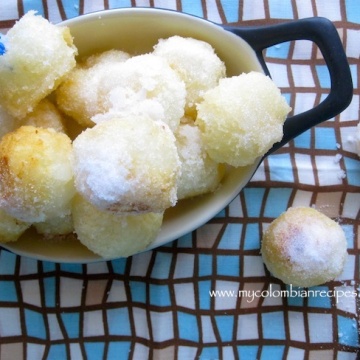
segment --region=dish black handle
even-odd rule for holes
[[[319,48],[321,52],[329,71],[331,83],[330,91],[328,95],[320,104],[309,110],[304,112],[287,118],[284,125],[284,135],[282,140],[274,145],[265,156],[273,152],[297,136],[314,126],[337,115],[345,109],[351,101],[353,93],[353,85],[349,65],[340,38],[336,29],[332,22],[326,18],[318,17],[313,17],[289,22],[266,26],[244,27],[236,27],[224,26],[225,29],[239,36],[247,42],[254,50],[266,74],[270,75],[263,56],[263,50],[271,46],[285,42],[295,40],[309,40],[314,42]]]

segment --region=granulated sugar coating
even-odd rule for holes
[[[29,225],[44,238],[58,237],[75,232],[84,245],[99,255],[109,258],[131,255],[145,248],[157,236],[165,210],[176,205],[177,201],[218,191],[227,168],[252,164],[282,137],[283,122],[290,109],[274,83],[262,73],[252,73],[226,79],[226,67],[210,44],[194,38],[175,36],[158,40],[150,53],[143,54],[126,52],[126,44],[117,43],[115,48],[76,58],[77,51],[68,28],[53,25],[30,10],[0,40],[0,219],[4,226],[0,228],[0,241],[14,241]],[[72,212],[72,201],[76,192],[78,196]]]
[[[184,113],[185,98],[186,94],[184,84],[177,75],[175,71],[171,69],[166,61],[151,54],[146,54],[133,57],[124,62],[119,66],[111,71],[103,74],[99,86],[99,99],[104,110],[103,113],[92,117],[92,121],[99,123],[114,116],[114,114],[127,115],[146,115],[155,120],[161,120],[168,124],[172,131],[176,130]]]
[[[65,214],[65,215],[52,218],[40,223],[35,223],[34,226],[38,233],[43,235],[47,238],[51,238],[69,234],[73,233],[74,229],[73,224],[72,214]]]
[[[66,130],[64,124],[64,120],[62,115],[55,105],[46,98],[41,100],[35,108],[33,112],[29,113],[21,122],[21,125],[26,125],[44,128],[51,128],[59,132],[65,133]]]
[[[61,132],[65,132],[64,120],[63,117],[57,108],[46,98],[38,103],[32,112],[31,112],[21,119],[17,119],[9,114],[4,109],[0,107],[0,140],[2,136],[18,128],[23,125],[35,126],[45,128],[52,128],[57,131]]]
[[[274,144],[282,139],[283,133],[283,124],[287,115],[291,109],[272,80],[263,74],[255,72],[245,74],[220,80],[219,85],[204,94],[204,100],[197,106],[198,112],[196,123],[201,131],[206,150],[212,159],[219,162],[227,163],[236,167],[252,164],[260,156],[264,155]]]
[[[307,287],[319,285],[335,279],[343,270],[347,255],[347,244],[344,232],[339,224],[313,208],[301,207],[290,208],[271,223],[264,233],[261,250],[262,256],[265,264],[270,272],[276,277],[282,280],[284,283],[302,287]]]
[[[38,102],[53,91],[75,65],[75,56],[77,52],[68,28],[54,26],[41,16],[36,16],[34,11],[30,11],[21,18],[8,32],[6,36],[6,52],[0,58],[0,103],[11,115],[21,118],[34,109]]]
[[[118,50],[110,50],[102,53],[96,54],[89,57],[77,65],[70,73],[65,80],[56,91],[56,100],[59,107],[63,112],[77,121],[81,126],[90,127],[95,124],[90,118],[104,111],[102,104],[99,99],[99,83],[103,75],[112,73],[113,69],[119,66],[120,64],[128,59],[131,56],[125,52]]]
[[[145,249],[157,236],[161,227],[163,217],[163,213],[150,213],[134,215],[119,215],[109,212],[100,210],[88,202],[78,194],[73,201],[73,214],[74,228],[78,238],[83,244],[95,253],[105,258],[127,257]]]
[[[195,104],[202,100],[202,96],[204,92],[214,87],[218,84],[219,79],[226,76],[226,71],[225,64],[219,58],[210,44],[193,38],[188,38],[177,36],[173,36],[166,39],[160,39],[154,47],[153,54],[165,58],[173,69],[178,73],[181,79],[185,82],[187,95],[186,96],[186,113],[192,115],[196,112]]]
[[[77,190],[91,203],[100,209],[121,213],[163,212],[166,208],[175,205],[177,199],[176,192],[176,185],[180,164],[176,148],[174,135],[165,123],[153,121],[148,116],[131,116],[129,117],[111,119],[81,133],[73,142],[75,183]]]
[[[193,123],[191,120],[187,123],[182,123],[180,125],[175,133],[177,148],[181,163],[181,173],[178,182],[178,190],[177,192],[179,200],[214,191],[218,187],[225,172],[225,165],[217,163],[210,158],[205,151],[199,130]]]
[[[65,215],[70,213],[70,203],[75,191],[73,181],[73,175],[71,163],[72,150],[70,137],[51,129],[38,128],[31,126],[23,126],[15,131],[4,136],[0,143],[0,207],[10,215],[25,222],[42,222],[47,219]]]

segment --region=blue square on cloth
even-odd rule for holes
[[[229,315],[217,315],[219,316],[215,316],[215,319],[217,327],[220,337],[223,342],[230,341],[231,341],[233,337],[234,317]]]
[[[182,7],[182,12],[194,15],[200,17],[204,17],[202,4],[201,0],[183,0],[181,1]]]
[[[299,294],[299,290],[303,289],[302,288],[290,286],[291,285],[286,285],[286,289],[288,292],[289,296],[286,297],[287,304],[290,306],[294,306],[303,307],[304,305],[304,297]]]
[[[46,334],[44,319],[42,314],[33,310],[25,309],[25,315],[26,333],[28,337],[34,337],[40,339],[46,339],[47,335]],[[33,325],[36,324],[36,326]]]
[[[80,7],[79,4],[79,0],[62,0],[63,5],[66,15],[67,19],[79,16],[79,11]]]
[[[109,332],[112,335],[126,335],[130,336],[131,334],[130,323],[129,313],[127,308],[116,308],[112,309],[108,309],[106,312],[107,314],[107,320],[108,324]]]
[[[150,304],[153,305],[161,307],[166,306],[170,306],[171,302],[169,288],[167,285],[160,285],[150,284]]]
[[[268,160],[270,168],[270,179],[273,181],[294,182],[293,166],[291,160],[290,154],[278,154],[274,155],[268,156]]]
[[[246,225],[245,237],[244,242],[244,250],[252,250],[259,249],[260,247],[260,237],[261,239],[259,224],[257,223],[251,223]]]
[[[277,359],[282,359],[283,357],[285,347],[281,345],[272,345],[274,346],[268,345],[266,345],[262,348],[260,360]]]
[[[124,274],[125,272],[126,265],[127,261],[127,258],[121,258],[119,259],[118,259],[111,261],[111,265],[112,265],[114,272],[116,272],[118,274]]]
[[[220,242],[218,246],[219,249],[233,249],[235,250],[240,248],[240,238],[242,230],[242,224],[228,224],[223,234]]]
[[[63,312],[61,315],[62,322],[65,328],[68,337],[73,339],[78,338],[79,338],[80,320],[80,314],[76,312],[72,312],[68,313]]]
[[[354,159],[344,156],[344,162],[346,170],[346,178],[349,185],[360,186],[360,170],[359,172],[360,166],[360,161],[356,159]]]
[[[346,14],[347,18],[348,21],[356,23],[360,23],[360,19],[359,2],[358,0],[349,0],[345,1]]]
[[[321,88],[326,88],[330,89],[331,85],[330,77],[328,69],[329,68],[325,65],[317,65],[316,67],[316,71],[319,81]]]
[[[191,248],[193,247],[192,238],[192,233],[189,233],[185,235],[181,237],[180,237],[176,243],[178,248]]]
[[[3,275],[11,275],[15,273],[15,269],[16,261],[17,256],[14,254],[10,252],[5,250],[1,250],[0,253],[0,274]]]
[[[45,291],[45,305],[48,307],[55,307],[56,305],[56,281],[55,277],[48,277],[43,280]]]
[[[42,264],[42,268],[44,272],[52,272],[56,271],[56,263],[48,261],[43,261]]]
[[[52,360],[65,359],[67,358],[66,348],[65,344],[54,344],[50,346],[49,352],[47,358],[48,360]]]
[[[60,265],[61,270],[65,272],[81,274],[83,273],[83,266],[82,264],[70,263],[64,263]]]
[[[339,315],[337,319],[338,321],[338,334],[339,340],[338,340],[340,344],[358,348],[360,344],[359,343],[359,335],[358,330],[359,332],[358,325],[356,319],[349,318],[345,317]]]
[[[200,309],[205,310],[209,310],[210,308],[211,301],[210,292],[212,289],[212,282],[209,280],[205,281],[199,281],[198,286],[199,297],[199,301]]]
[[[131,298],[133,302],[137,302],[144,303],[147,301],[146,296],[147,291],[146,290],[146,284],[142,282],[138,281],[130,281],[129,283],[131,295]]]
[[[198,272],[199,276],[208,276],[212,275],[213,260],[213,256],[211,255],[204,254],[200,254],[198,258],[198,262],[199,268]]]
[[[15,283],[11,281],[3,280],[5,281],[0,281],[0,302],[16,302],[18,301],[17,294],[16,290]]]
[[[125,341],[114,341],[109,343],[109,345],[107,355],[107,359],[111,360],[114,359],[120,359],[121,355],[119,354],[123,354],[123,357],[126,358],[129,353],[131,349],[131,342]],[[102,357],[98,358],[99,359]]]
[[[331,299],[327,294],[329,290],[329,288],[325,286],[316,286],[318,287],[313,287],[309,289],[308,306],[312,307],[327,308],[331,308]]]
[[[226,21],[230,23],[233,22],[237,22],[239,19],[239,1],[222,1],[222,7],[224,11],[226,19]]]
[[[43,2],[42,0],[26,0],[28,1],[23,1],[24,9],[24,13],[25,13],[31,10],[36,9],[38,13],[38,15],[41,15],[45,17],[44,13]]]
[[[294,17],[292,5],[292,1],[290,0],[284,0],[280,1],[276,0],[269,0],[269,6],[270,14],[271,18],[284,19],[293,19]]]
[[[261,317],[262,321],[263,338],[267,339],[274,339],[283,340],[286,338],[285,333],[284,320],[284,316],[283,312],[278,311],[278,312],[263,313]],[[278,357],[273,357],[269,356],[268,358],[276,358]]]
[[[197,322],[196,316],[186,313],[182,312],[178,312],[177,314],[179,333],[179,337],[182,339],[193,341],[199,341],[199,336],[198,329],[199,325]]]
[[[212,346],[210,347],[205,347],[203,348],[199,358],[201,360],[215,359],[219,359],[219,349],[216,347]]]
[[[218,275],[231,276],[239,276],[240,272],[240,261],[239,256],[228,255],[218,255],[216,258],[217,269],[217,273]]]
[[[309,149],[311,144],[311,140],[312,134],[311,130],[308,130],[303,133],[299,135],[293,140],[294,142],[295,147],[298,148]]]
[[[248,217],[259,217],[260,215],[262,205],[265,192],[265,188],[245,188],[242,193],[243,193],[246,205],[247,213]]]
[[[105,345],[103,342],[85,342],[84,347],[85,345],[85,351],[87,356],[87,360],[93,360],[102,359],[104,355],[104,351]]]
[[[345,235],[347,242],[347,248],[349,249],[353,249],[354,247],[354,235],[355,235],[353,226],[351,225],[341,224],[341,226],[345,234]]]
[[[258,346],[252,345],[243,345],[237,347],[238,353],[240,359],[253,360],[257,360]]]
[[[159,251],[157,252],[156,253],[155,262],[152,270],[151,275],[152,278],[161,279],[168,279],[169,277],[171,264],[173,256],[172,254],[166,253]]]
[[[331,150],[335,148],[337,142],[336,139],[335,130],[332,128],[319,127],[315,127],[315,145],[317,149],[329,149]]]
[[[110,0],[109,2],[109,6],[111,9],[114,8],[127,7],[132,7],[131,0]]]
[[[274,218],[278,217],[282,213],[287,210],[289,202],[290,197],[293,189],[287,188],[273,188],[269,191],[265,207],[264,214],[265,217]]]

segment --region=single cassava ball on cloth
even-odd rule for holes
[[[79,195],[75,195],[72,212],[75,232],[80,242],[92,251],[104,258],[112,258],[127,257],[146,249],[156,238],[160,230],[163,218],[163,213],[150,213],[134,215],[120,215],[105,211],[100,210]]]
[[[185,84],[187,93],[186,98],[186,113],[191,114],[195,113],[195,104],[202,100],[203,93],[217,85],[220,78],[226,77],[226,70],[225,65],[216,54],[214,49],[209,43],[193,38],[177,36],[173,36],[166,39],[160,39],[154,47],[153,55],[154,54],[167,60],[170,65],[178,74]]]
[[[181,169],[178,184],[177,196],[179,200],[207,193],[212,192],[218,187],[225,172],[225,166],[214,161],[209,157],[204,148],[199,129],[194,124],[191,119],[189,122],[180,124],[180,125],[175,133],[176,143],[181,164]]]
[[[130,58],[129,54],[119,50],[110,50],[101,53],[95,54],[87,58],[76,66],[69,74],[64,82],[60,85],[56,91],[56,100],[59,107],[64,113],[71,117],[84,127],[91,127],[95,124],[90,118],[104,111],[101,101],[99,99],[99,84],[103,75],[111,76],[113,69],[119,66],[119,64]]]
[[[309,287],[319,285],[327,282],[336,278],[343,270],[347,255],[347,244],[344,232],[339,224],[320,212],[312,208],[303,207],[290,208],[271,223],[264,233],[262,241],[261,251],[264,262],[270,272],[276,277],[282,280],[284,283],[302,287]]]
[[[221,79],[218,86],[208,91],[204,96],[204,100],[197,106],[198,112],[196,123],[201,131],[206,150],[212,159],[220,163],[226,163],[235,167],[248,165],[254,163],[257,158],[264,155],[274,144],[283,138],[283,124],[287,115],[291,109],[272,80],[263,74],[256,72],[251,72],[229,78]]]
[[[162,212],[167,208],[174,205],[177,201],[176,186],[180,165],[173,133],[165,123],[155,121],[145,116],[131,116],[108,120],[84,131],[73,141],[75,184],[78,192],[99,209],[122,213]]]
[[[76,64],[75,57],[77,50],[73,44],[73,40],[68,28],[55,26],[42,17],[36,15],[34,11],[29,11],[9,30],[6,36],[6,52],[0,56],[0,104],[13,116],[21,118],[33,110],[38,103],[55,89]]]
[[[116,115],[126,116],[133,115],[146,115],[155,120],[159,120],[167,123],[171,130],[175,131],[179,124],[181,118],[184,114],[184,109],[186,92],[184,83],[180,80],[175,71],[171,69],[168,63],[163,59],[150,54],[146,54],[133,57],[124,62],[118,67],[112,71],[103,75],[99,85],[99,99],[104,110],[103,113],[92,117],[92,121],[99,123],[108,119]]]
[[[4,136],[0,143],[0,207],[10,215],[25,222],[42,222],[47,219],[52,218],[70,213],[70,204],[75,191],[73,180],[72,163],[72,150],[71,141],[68,136],[51,129],[38,128],[31,126],[23,126]]]
[[[5,212],[4,210],[0,209],[0,243],[12,242],[17,240],[31,225],[30,223],[23,222],[14,218]]]

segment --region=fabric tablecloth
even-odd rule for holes
[[[251,181],[227,207],[205,225],[175,241],[159,248],[125,259],[87,264],[63,264],[36,260],[0,250],[0,359],[196,359],[328,359],[355,360],[359,354],[360,260],[360,160],[356,152],[355,133],[359,118],[360,1],[356,0],[169,0],[8,0],[0,2],[0,31],[5,32],[27,11],[33,9],[54,23],[86,13],[109,8],[142,6],[168,8],[203,17],[217,23],[232,25],[261,25],[314,16],[325,16],[334,23],[341,37],[350,65],[354,86],[354,97],[349,107],[339,115],[307,131],[267,158],[262,164]],[[268,224],[289,206],[314,206],[340,223],[346,233],[349,255],[344,271],[336,280],[302,293],[271,276],[265,268],[259,251],[262,233]],[[329,79],[322,57],[313,44],[306,40],[279,44],[266,50],[266,60],[274,80],[281,89],[296,114],[318,104],[329,91]]]

